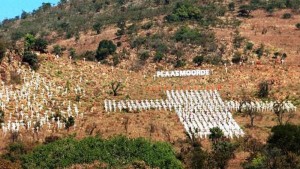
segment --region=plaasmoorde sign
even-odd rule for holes
[[[157,77],[174,77],[191,76],[205,76],[210,74],[210,71],[208,70],[177,70],[173,71],[157,71],[156,74]]]

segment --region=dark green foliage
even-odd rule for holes
[[[242,61],[241,54],[239,52],[235,52],[231,61],[232,61],[232,63],[238,64]]]
[[[114,55],[113,58],[113,65],[116,66],[120,63],[120,59],[118,55]]]
[[[226,11],[226,7],[219,5],[215,3],[210,3],[203,5],[198,5],[197,2],[187,1],[183,1],[185,2],[181,2],[177,3],[171,14],[166,16],[166,20],[169,22],[176,22],[185,21],[189,20],[196,21],[200,24],[205,26],[214,25],[219,21],[217,17],[220,16],[224,16]]]
[[[225,169],[227,166],[230,159],[234,157],[234,152],[236,148],[236,146],[232,143],[225,141],[221,141],[213,143],[213,147],[212,145],[213,150],[211,154],[216,168]]]
[[[149,22],[145,23],[145,24],[141,26],[141,28],[146,30],[150,29],[153,25],[153,22]]]
[[[233,44],[235,48],[240,48],[245,38],[240,35],[239,32],[236,31],[235,35],[233,39]]]
[[[210,128],[210,132],[209,139],[213,141],[214,142],[221,139],[223,137],[224,137],[223,131],[219,128],[217,127],[213,127],[215,128]]]
[[[141,53],[140,51],[139,58],[141,61],[146,61],[150,56],[149,51],[142,51]]]
[[[228,5],[228,10],[230,11],[234,11],[235,9],[235,3],[234,2],[230,2]]]
[[[264,98],[268,97],[269,93],[269,85],[267,81],[263,81],[259,84],[258,97],[263,98]]]
[[[75,122],[75,120],[73,116],[69,116],[68,118],[64,120],[65,124],[65,128],[68,129],[73,126],[74,126]]]
[[[193,61],[196,65],[197,63],[197,66],[203,65],[202,64],[204,60],[204,59],[203,55],[199,55],[195,57],[194,56]]]
[[[137,160],[143,161],[152,168],[167,168],[178,169],[182,168],[181,162],[177,160],[174,152],[169,144],[160,142],[151,142],[142,138],[130,139],[121,136],[115,137],[109,140],[104,140],[97,137],[89,137],[79,141],[77,141],[73,138],[62,139],[45,145],[38,146],[30,153],[22,157],[22,165],[24,169],[31,168],[64,168],[75,164],[92,163],[96,160],[108,164],[109,168],[118,168],[127,164],[130,164]]]
[[[39,64],[38,60],[37,55],[29,51],[25,51],[23,55],[23,56],[22,62],[28,63],[30,67],[34,70],[37,70],[39,68]]]
[[[56,141],[60,139],[60,137],[56,136],[49,136],[45,137],[45,139],[44,144],[48,144]]]
[[[0,39],[0,62],[1,62],[5,55],[6,51],[6,46],[5,42]]]
[[[21,15],[21,19],[26,19],[30,14],[25,11],[22,11]]]
[[[300,23],[298,23],[295,25],[297,29],[300,29]]]
[[[34,46],[36,41],[35,37],[31,34],[26,34],[24,40],[25,40],[24,44],[25,42],[25,50],[30,50],[34,49]]]
[[[153,60],[155,61],[153,62],[161,62],[159,61],[163,60],[164,56],[165,57],[163,53],[159,51],[157,51],[154,56]]]
[[[99,44],[98,48],[96,52],[96,59],[99,61],[105,60],[109,54],[110,55],[113,54],[116,50],[117,47],[116,46],[111,40],[102,40]]]
[[[3,121],[5,120],[4,117],[5,114],[4,113],[1,109],[0,112],[0,124],[5,122]],[[2,127],[1,125],[0,127]]]
[[[186,64],[186,60],[184,59],[178,59],[180,60],[176,60],[174,67],[177,68],[184,67]]]
[[[35,40],[34,49],[35,51],[39,51],[40,52],[45,53],[48,45],[48,42],[45,40],[41,38],[39,38]]]
[[[93,26],[93,30],[96,31],[97,34],[100,34],[102,26],[102,24],[97,22],[97,24],[96,22]]]
[[[144,37],[138,37],[136,38],[132,41],[131,42],[130,46],[131,44],[131,48],[137,48],[144,44],[145,42],[146,44],[146,38]]]
[[[138,31],[138,26],[137,28],[136,24],[131,24],[133,25],[128,26],[127,30],[127,34],[131,35],[132,34],[136,34]]]
[[[117,47],[120,47],[122,44],[122,42],[117,42]]]
[[[243,169],[262,169],[260,168],[269,169],[298,169],[300,166],[300,147],[299,143],[300,139],[300,126],[298,125],[284,124],[286,125],[282,125],[274,126],[271,130],[272,134],[269,137],[266,145],[254,151],[243,165]]]
[[[250,50],[252,50],[254,45],[253,43],[248,41],[246,44],[245,49]]]
[[[284,19],[290,19],[292,16],[292,14],[290,13],[284,13],[282,17]]]
[[[52,54],[53,53],[56,55],[61,55],[62,54],[62,50],[61,46],[57,45],[56,44],[53,48]]]
[[[207,159],[207,153],[205,152],[201,149],[201,145],[199,144],[195,144],[192,152],[192,156],[191,161],[192,165],[192,169],[205,169],[205,167],[206,169],[205,162]]]
[[[67,51],[69,51],[69,55],[74,59],[76,58],[76,50],[73,48],[71,48]]]
[[[257,56],[259,59],[263,56],[264,52],[264,46],[262,43],[259,48],[255,50],[255,52],[257,55]]]
[[[201,46],[205,47],[212,43],[215,43],[215,36],[213,32],[207,31],[200,31],[196,29],[192,29],[188,27],[181,27],[181,28],[177,30],[174,36],[174,38],[176,41],[180,41],[197,45],[201,45]]]
[[[289,151],[297,154],[300,155],[300,126],[288,124],[284,125],[280,125],[273,127],[271,131],[272,133],[268,140],[269,146],[278,148],[282,150],[286,153]]]
[[[9,144],[8,149],[6,154],[3,155],[4,159],[10,160],[12,162],[17,162],[20,158],[20,157],[26,153],[26,150],[23,144],[19,142],[17,142]]]
[[[86,51],[86,52],[80,55],[78,59],[83,59],[84,58],[88,61],[95,61],[96,60],[95,55],[97,54],[93,51]]]

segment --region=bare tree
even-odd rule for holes
[[[250,107],[250,102],[244,100],[244,101],[241,102],[240,105],[238,112],[239,113],[245,116],[248,116],[250,119],[250,126],[253,127],[254,125],[254,121],[255,117],[259,116],[260,115],[261,115],[256,106],[252,107],[251,105]]]
[[[288,123],[291,118],[294,117],[295,113],[293,111],[289,111],[287,110],[285,105],[285,101],[276,101],[273,105],[273,112],[276,114],[278,123],[281,125],[283,124],[284,120],[284,116],[285,114],[287,119],[286,119],[285,123]]]
[[[112,82],[111,83],[111,88],[113,95],[113,96],[117,96],[120,89],[121,91],[122,87],[122,83],[119,81],[114,81]]]

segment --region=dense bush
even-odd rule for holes
[[[295,25],[297,29],[300,29],[300,23],[298,23]]]
[[[86,51],[86,52],[78,56],[79,58],[77,59],[83,59],[84,58],[88,61],[95,61],[96,60],[95,55],[97,54],[93,51]]]
[[[150,29],[153,25],[153,22],[149,22],[145,23],[145,24],[141,26],[141,28],[146,30]]]
[[[61,46],[57,45],[56,44],[53,48],[53,49],[52,53],[56,55],[61,55],[62,54],[62,50]]]
[[[164,56],[165,57],[163,53],[159,51],[157,51],[154,56],[153,60],[156,62],[161,62],[159,61],[163,60]]]
[[[292,14],[290,13],[284,13],[282,17],[284,19],[290,19],[292,16]]]
[[[1,62],[5,55],[6,49],[6,44],[4,43],[5,42],[0,39],[0,62]]]
[[[204,59],[203,55],[199,55],[195,57],[194,56],[193,61],[196,65],[197,63],[197,66],[203,65],[202,64],[204,60]]]
[[[171,14],[166,16],[166,20],[169,22],[176,22],[189,20],[198,21],[199,24],[204,25],[210,25],[215,24],[217,20],[218,22],[217,16],[224,16],[226,11],[226,8],[215,3],[211,3],[204,5],[198,5],[197,2],[185,1],[186,2],[181,2],[177,3]]]
[[[263,98],[264,98],[268,97],[269,93],[269,85],[267,81],[263,81],[259,84],[258,97]]]
[[[186,65],[186,60],[184,59],[180,59],[176,60],[174,67],[176,68],[183,67]]]
[[[44,168],[64,168],[76,164],[91,163],[98,159],[101,162],[105,162],[108,166],[117,168],[133,162],[137,160],[143,161],[151,167],[179,169],[182,168],[180,161],[176,159],[174,152],[169,144],[160,142],[151,142],[143,138],[131,139],[122,136],[118,136],[109,140],[104,140],[97,137],[89,137],[82,140],[78,141],[73,138],[62,139],[54,142],[36,147],[32,152],[23,156],[22,163],[23,168],[37,168],[35,169]]]
[[[96,52],[96,59],[100,61],[104,60],[108,57],[106,56],[113,54],[116,50],[117,47],[116,46],[111,40],[102,40],[99,44],[98,48]]]
[[[41,38],[39,38],[35,40],[34,49],[35,51],[39,51],[40,52],[45,53],[48,45],[48,42],[45,40]]]
[[[242,61],[241,54],[242,53],[236,52],[235,52],[231,61],[232,61],[232,63],[238,64]]]
[[[284,125],[280,125],[273,127],[271,131],[272,133],[268,140],[269,146],[278,148],[282,150],[286,153],[289,151],[297,154],[300,155],[300,126],[288,124]]]
[[[181,27],[181,28],[177,30],[174,36],[174,38],[176,41],[180,41],[197,45],[202,45],[200,46],[206,47],[210,44],[215,43],[215,36],[213,32],[209,31],[200,31],[196,29],[192,29],[188,27]]]
[[[37,70],[39,68],[39,64],[38,60],[37,55],[31,52],[27,51],[25,51],[23,55],[22,63],[23,62],[28,63],[30,67],[34,70]]]
[[[150,56],[149,51],[143,51],[139,53],[139,59],[142,61],[146,61]]]

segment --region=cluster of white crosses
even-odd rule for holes
[[[194,137],[207,138],[210,133],[210,129],[216,127],[220,128],[223,132],[226,137],[230,138],[243,136],[245,134],[242,130],[232,117],[231,113],[229,112],[216,89],[213,92],[212,90],[208,91],[204,90],[196,91],[184,91],[175,91],[167,92],[167,96],[169,100],[177,105],[182,105],[175,109],[175,113],[176,112],[185,129],[190,137]]]
[[[0,89],[0,107],[2,111],[2,117],[4,114],[4,121],[0,124],[4,135],[8,132],[19,132],[23,131],[28,132],[38,132],[45,128],[50,131],[54,129],[63,129],[65,126],[65,119],[70,117],[77,118],[82,118],[84,113],[79,111],[80,102],[78,103],[73,103],[66,98],[74,93],[84,95],[84,92],[79,85],[71,89],[57,85],[39,74],[33,71],[20,67],[17,71],[21,78],[21,85],[14,88],[12,86],[8,86],[3,83]],[[76,124],[74,126],[75,129]]]
[[[203,90],[197,91],[193,90],[189,91],[188,90],[184,91],[183,90],[177,91],[172,90],[170,91],[166,91],[167,96],[166,100],[161,99],[151,100],[123,100],[119,101],[111,100],[105,100],[104,105],[105,111],[110,112],[122,111],[126,109],[128,111],[159,109],[160,110],[170,111],[174,110],[183,124],[186,131],[190,137],[197,137],[206,138],[210,133],[210,129],[214,127],[219,127],[223,131],[225,136],[232,138],[235,136],[237,137],[245,135],[239,126],[233,119],[231,114],[222,100],[219,94],[216,90],[212,91],[207,91]]]
[[[237,111],[241,108],[242,109],[254,109],[260,112],[269,111],[274,111],[274,105],[277,103],[274,101],[257,101],[245,102],[243,105],[241,102],[232,100],[225,102],[225,103],[228,109],[232,111]],[[296,106],[294,105],[289,101],[284,101],[281,108],[286,111],[289,112],[295,112],[296,110]]]

